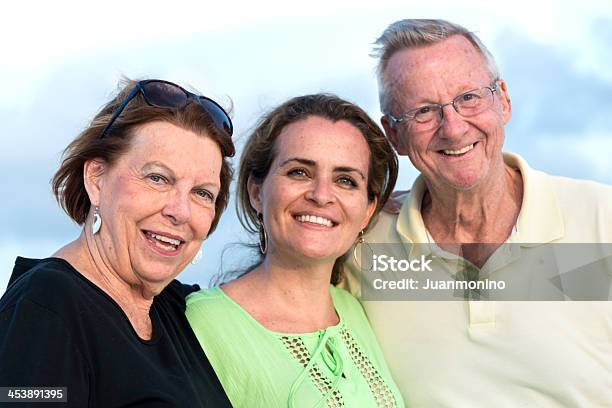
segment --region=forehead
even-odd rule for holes
[[[290,158],[299,158],[312,160],[322,165],[343,166],[348,166],[367,171],[369,163],[370,153],[369,147],[360,130],[347,121],[343,120],[334,122],[317,116],[312,116],[286,126],[279,135],[276,141],[276,156],[275,160],[279,163]]]
[[[140,167],[148,163],[155,162],[163,163],[179,176],[187,175],[200,178],[219,175],[222,161],[220,148],[208,135],[201,135],[166,122],[150,122],[135,128],[128,151],[121,156],[119,161],[133,167]]]
[[[403,98],[411,98],[440,93],[443,87],[451,93],[485,85],[492,79],[485,59],[469,40],[462,36],[456,35],[437,43],[420,47],[401,50],[392,55],[385,70],[386,79]]]

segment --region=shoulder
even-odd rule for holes
[[[531,170],[526,182],[526,189],[529,193],[529,212],[545,216],[557,217],[562,224],[563,236],[562,240],[568,242],[612,242],[612,204],[612,186],[589,180],[582,180],[552,175],[536,170]],[[533,222],[537,222],[534,217]]]
[[[555,175],[533,168],[521,157],[515,154],[505,152],[504,159],[508,165],[521,171],[524,182],[530,184],[534,197],[543,190],[545,194],[552,190],[560,202],[566,203],[579,204],[582,202],[587,202],[594,203],[598,201],[609,201],[612,197],[612,186],[590,180],[573,178]]]
[[[392,209],[388,210],[384,208],[374,219],[365,235],[366,242],[399,242],[399,237],[397,234],[397,226],[400,215],[405,216],[407,210],[412,204],[413,190],[395,191],[389,200],[395,202],[391,205]]]
[[[541,173],[548,179],[552,186],[559,204],[566,214],[581,215],[585,216],[587,215],[596,217],[602,221],[606,220],[612,222],[612,186],[589,180],[583,180],[557,176],[549,175]]]
[[[187,295],[186,299],[186,303],[188,308],[199,307],[205,307],[208,305],[213,305],[222,304],[224,299],[221,289],[217,287],[211,288],[195,291]]]
[[[27,260],[22,258],[17,260],[14,272],[23,272],[12,282],[0,301],[0,358],[8,360],[7,367],[12,367],[10,375],[39,376],[52,379],[56,369],[65,368],[70,364],[80,365],[73,360],[81,359],[82,343],[76,343],[74,335],[77,322],[82,316],[84,303],[89,300],[82,292],[79,275],[66,261],[56,258],[40,260]],[[26,372],[37,366],[41,371],[36,374]]]
[[[363,308],[358,300],[350,293],[345,289],[333,286],[330,286],[330,292],[336,309],[343,319],[348,320],[359,319],[357,320],[366,319]]]
[[[230,302],[225,297],[222,292],[218,287],[206,289],[194,292],[188,295],[186,299],[186,315],[193,329],[197,332],[198,329],[209,331],[218,326],[224,326],[232,310]]]
[[[269,347],[267,335],[246,317],[232,301],[224,295],[221,289],[215,287],[190,294],[186,299],[187,305],[186,315],[190,325],[205,353],[227,391],[227,386],[233,389],[236,380],[255,375],[260,370],[261,365],[247,364],[257,360],[257,354]]]
[[[553,185],[559,197],[567,201],[577,202],[581,201],[596,202],[601,201],[609,204],[612,199],[612,186],[589,180],[583,180],[551,175],[547,175],[550,181]]]
[[[177,308],[183,313],[186,307],[186,297],[200,289],[199,285],[195,284],[184,284],[177,280],[173,280],[169,285],[164,288],[160,294],[156,296],[155,300],[157,303],[164,302],[168,304],[172,307]]]
[[[378,235],[385,234],[389,229],[394,229],[398,218],[400,214],[393,214],[383,211],[378,214],[369,230],[366,234],[367,237],[375,237]]]
[[[56,311],[64,305],[75,302],[82,293],[83,277],[65,260],[58,258],[50,258],[39,260],[17,258],[15,268],[6,292],[0,301],[0,310],[26,300],[43,308]]]
[[[345,289],[331,285],[330,286],[330,293],[335,304],[339,304],[343,306],[347,305],[351,306],[356,304],[359,305],[359,303],[356,298],[347,291]]]

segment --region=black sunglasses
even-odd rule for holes
[[[233,133],[233,125],[228,115],[222,107],[215,101],[207,97],[191,93],[180,86],[168,81],[160,80],[145,80],[137,83],[137,84],[124,99],[113,113],[108,123],[102,131],[100,138],[104,138],[116,119],[122,112],[129,102],[140,92],[148,104],[155,107],[168,108],[180,108],[184,107],[193,99],[208,113],[217,128],[231,137]]]

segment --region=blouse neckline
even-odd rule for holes
[[[317,338],[321,336],[322,333],[327,333],[330,335],[334,335],[340,332],[344,325],[344,319],[341,312],[339,311],[333,294],[331,284],[330,286],[330,293],[335,310],[339,318],[339,322],[335,325],[330,326],[326,328],[310,332],[296,333],[291,333],[276,331],[267,328],[256,319],[235,301],[231,298],[219,287],[210,288],[211,290],[217,293],[229,303],[236,308],[250,321],[257,327],[271,335],[279,337],[313,337]]]

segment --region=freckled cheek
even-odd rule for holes
[[[162,201],[159,192],[152,194],[150,190],[145,188],[139,183],[135,183],[133,179],[118,178],[114,184],[112,189],[108,191],[106,199],[107,202],[106,207],[111,211],[112,215],[123,227],[117,226],[123,230],[127,225],[137,224],[143,219],[160,210]]]
[[[495,151],[501,149],[504,141],[504,133],[502,128],[494,126],[487,128],[487,130],[483,132],[485,133],[486,149],[488,151]]]
[[[198,230],[198,234],[196,238],[200,239],[208,235],[209,232],[214,218],[214,215],[210,215],[205,218],[203,222],[200,223]]]
[[[346,213],[350,221],[354,223],[358,223],[362,221],[366,216],[369,202],[368,202],[366,193],[359,193],[343,199],[344,207]]]
[[[140,180],[136,180],[132,177],[124,176],[120,176],[116,178],[116,181],[112,185],[110,191],[112,201],[113,200],[117,200],[121,201],[138,199],[145,194],[146,188]]]
[[[407,154],[410,161],[420,170],[426,166],[426,163],[432,162],[432,156],[435,152],[429,149],[427,145],[419,146],[412,145],[410,149],[408,150]]]
[[[290,186],[283,186],[279,183],[273,187],[269,187],[264,189],[261,196],[263,209],[273,213],[279,210],[279,206],[287,204],[291,199],[290,195],[292,190]]]
[[[192,210],[191,227],[195,233],[194,239],[200,239],[205,238],[208,234],[214,218],[215,214],[215,210],[210,208],[197,208],[194,210]]]
[[[428,149],[434,137],[428,137],[425,135],[420,136],[418,135],[413,135],[408,139],[406,139],[404,143],[408,150],[408,151],[413,153],[418,152],[427,152]]]

